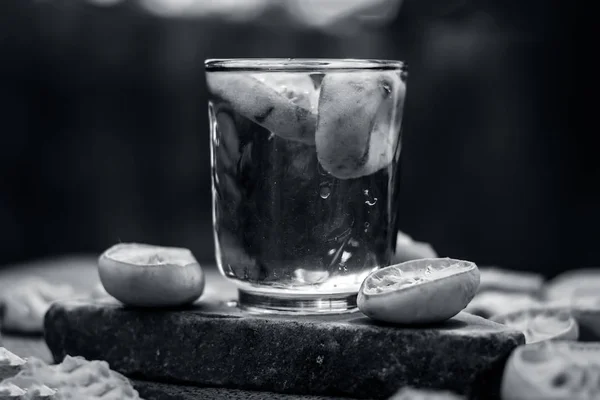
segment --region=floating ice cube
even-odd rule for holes
[[[323,78],[318,109],[319,118],[315,136],[318,158],[324,169],[336,177],[342,179],[355,178],[371,174],[391,164],[397,147],[405,93],[405,85],[398,72],[390,71],[377,71],[379,72],[330,73]]]
[[[310,76],[306,74],[285,73],[277,73],[273,72],[252,74],[236,72],[210,72],[207,76],[207,83],[212,95],[222,99],[229,103],[235,111],[279,136],[288,139],[314,145],[317,116],[316,112],[319,94]]]
[[[314,113],[317,112],[318,101],[319,97],[320,87],[315,87],[315,84],[309,75],[298,73],[273,73],[266,73],[252,74],[252,76],[261,82],[272,88],[277,92],[287,98],[293,103]]]

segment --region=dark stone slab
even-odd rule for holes
[[[358,313],[329,316],[298,317],[275,315],[252,315],[228,305],[227,300],[236,295],[219,284],[206,285],[212,292],[191,308],[174,310],[140,310],[125,308],[113,300],[84,300],[55,303],[46,315],[45,326],[47,343],[55,358],[60,360],[67,354],[107,360],[112,368],[134,378],[150,381],[284,393],[361,398],[386,399],[403,386],[450,390],[491,400],[498,397],[500,377],[507,357],[516,346],[525,342],[523,334],[464,312],[442,325],[405,328],[377,324]]]
[[[348,400],[348,398],[335,397],[329,397],[281,394],[269,392],[260,392],[234,389],[216,388],[204,388],[185,385],[166,384],[162,383],[135,380],[131,382],[144,400],[245,400]]]
[[[132,383],[141,395],[144,400],[200,400],[204,399],[209,400],[287,400],[348,400],[345,398],[335,397],[324,397],[280,394],[269,392],[262,392],[221,388],[204,388],[185,385],[167,384],[162,383],[133,380]],[[5,335],[4,347],[13,353],[23,358],[34,357],[42,360],[47,363],[53,363],[53,358],[45,342],[42,337]]]

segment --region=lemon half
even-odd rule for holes
[[[492,290],[508,292],[527,293],[534,295],[539,294],[542,290],[544,283],[544,277],[540,274],[530,272],[513,270],[492,266],[480,267],[481,281],[479,291]]]
[[[191,303],[200,297],[204,290],[205,278],[201,267],[196,260],[190,250],[183,248],[158,246],[134,243],[122,243],[114,246],[105,251],[99,258],[98,267],[101,282],[108,293],[126,305],[145,307],[176,306]]]
[[[373,319],[391,323],[410,324],[431,323],[444,321],[453,317],[466,307],[473,298],[478,288],[480,279],[479,271],[475,263],[468,261],[446,258],[431,258],[410,261],[386,267],[371,273],[363,282],[359,291],[357,300],[359,309],[366,315]]]
[[[504,314],[530,308],[542,306],[542,302],[540,300],[528,293],[514,292],[509,292],[498,290],[489,290],[481,291],[481,288],[473,299],[465,309],[465,311],[485,318],[489,318],[497,315]]]
[[[579,330],[577,322],[569,312],[565,310],[553,308],[544,308],[540,307],[521,310],[506,314],[493,316],[491,320],[523,332],[527,343],[534,343],[546,340],[577,340],[579,334]]]
[[[573,299],[579,297],[586,297],[594,295],[600,295],[600,268],[583,268],[565,272],[557,276],[548,282],[544,289],[544,294],[547,300],[562,300]]]
[[[587,400],[600,398],[600,345],[596,343],[586,343],[567,341],[546,341],[537,343],[520,346],[509,357],[503,376],[501,388],[502,400]]]

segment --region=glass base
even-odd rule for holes
[[[308,315],[337,314],[358,311],[357,302],[357,294],[341,294],[321,295],[317,297],[291,297],[275,296],[271,294],[259,294],[255,292],[249,292],[239,289],[239,307],[247,311],[255,313],[271,313],[301,315]]]

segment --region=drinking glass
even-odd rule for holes
[[[388,265],[395,249],[397,180],[401,141],[401,125],[406,89],[407,70],[405,64],[398,61],[339,59],[212,59],[205,62],[209,101],[214,238],[219,271],[238,286],[240,307],[253,311],[308,314],[345,312],[356,309],[356,295],[364,278],[375,269]]]

